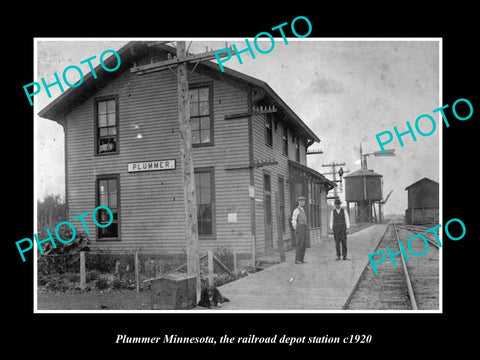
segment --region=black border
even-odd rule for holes
[[[453,348],[465,354],[475,343],[476,324],[470,321],[475,313],[476,233],[473,204],[476,198],[475,150],[473,137],[480,107],[478,97],[477,18],[473,4],[432,5],[425,9],[405,3],[374,6],[365,3],[329,5],[314,2],[309,10],[302,5],[280,4],[264,9],[239,2],[237,10],[223,4],[204,4],[194,9],[167,8],[161,3],[146,11],[149,5],[143,4],[131,12],[120,11],[126,5],[111,6],[106,10],[111,20],[103,26],[88,19],[102,11],[97,3],[95,9],[88,8],[72,22],[62,22],[68,19],[45,6],[39,10],[31,5],[19,12],[14,11],[22,34],[12,34],[5,44],[10,56],[4,58],[4,68],[11,67],[15,71],[7,71],[6,93],[9,116],[4,119],[4,131],[13,141],[3,143],[6,162],[6,212],[5,263],[8,271],[4,273],[4,293],[7,303],[4,307],[12,316],[5,340],[6,345],[17,351],[27,346],[40,355],[46,348],[50,357],[65,356],[62,350],[73,352],[82,348],[86,356],[101,353],[112,355],[117,353],[143,355],[145,350],[159,356],[168,356],[163,350],[189,350],[198,356],[213,347],[197,345],[182,346],[120,345],[114,343],[117,334],[125,333],[131,336],[160,336],[164,334],[218,336],[246,336],[253,333],[259,336],[270,336],[274,334],[347,336],[351,334],[372,334],[374,341],[369,345],[271,346],[246,345],[241,347],[218,345],[214,349],[237,353],[240,348],[251,354],[260,349],[279,349],[287,356],[298,356],[305,350],[318,357],[333,352],[341,357],[347,349],[358,355],[385,356],[395,353],[435,354],[439,350]],[[450,129],[443,128],[443,222],[453,218],[463,219],[467,229],[466,238],[456,242],[447,239],[444,244],[444,314],[436,314],[148,314],[33,314],[33,255],[27,254],[25,263],[21,262],[14,242],[33,235],[33,107],[28,106],[22,86],[33,81],[33,38],[38,37],[175,36],[250,37],[300,15],[308,17],[313,25],[312,37],[443,37],[443,104],[451,104],[459,98],[468,98],[474,107],[473,118],[463,122],[452,120]]]

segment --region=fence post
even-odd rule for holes
[[[85,256],[85,251],[80,251],[80,288],[81,290],[85,290],[86,286],[86,275]]]
[[[136,291],[139,292],[139,266],[138,257],[138,253],[136,250],[134,253],[134,261],[135,277]]]
[[[214,268],[214,264],[213,251],[209,249],[208,251],[207,249],[208,259],[208,282],[209,286],[213,286],[214,284],[213,278]]]

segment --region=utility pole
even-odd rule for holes
[[[187,259],[187,273],[197,275],[196,289],[198,300],[201,289],[200,268],[198,242],[198,231],[197,210],[194,175],[192,147],[192,139],[190,121],[190,105],[187,73],[186,62],[182,62],[177,67],[178,99],[180,146],[184,190],[186,225]],[[186,51],[185,42],[179,41],[177,44],[177,59],[183,59],[186,55]]]
[[[333,170],[329,173],[323,174],[324,175],[333,175],[333,181],[336,182],[340,182],[343,180],[337,180],[336,176],[337,174],[337,166],[344,166],[347,164],[343,163],[337,163],[333,162],[329,164],[322,164],[322,167],[329,167]],[[337,192],[337,187],[335,187],[334,190],[334,197],[336,198],[338,197]],[[342,170],[341,177],[343,177],[343,173],[350,172],[347,170],[348,171],[343,171],[343,169],[340,170]]]
[[[187,70],[187,63],[191,62],[195,62],[194,70],[199,62],[209,60],[215,58],[215,51],[210,51],[199,54],[189,54],[184,41],[176,41],[176,57],[172,59],[140,66],[134,65],[130,72],[140,75],[146,73],[168,69],[177,65],[178,103],[180,143],[180,148],[182,167],[182,174],[185,203],[186,230],[187,260],[187,272],[192,275],[196,275],[196,288],[197,300],[200,298],[201,286],[199,252],[197,208],[195,188],[193,159],[191,127],[190,124],[190,107],[189,92]],[[171,47],[166,47],[165,42],[151,42],[149,46],[157,47],[171,52]]]

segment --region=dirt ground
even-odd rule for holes
[[[138,291],[124,289],[120,290],[113,289],[101,290],[93,288],[87,291],[75,290],[68,290],[64,292],[48,290],[40,286],[37,291],[37,309],[40,310],[151,310],[151,294],[149,289]],[[351,234],[373,224],[353,224],[350,230]]]
[[[38,289],[37,294],[37,309],[40,310],[151,310],[150,290],[145,290],[138,292],[130,290],[112,290],[102,291],[98,290],[82,291],[54,292],[46,290]]]

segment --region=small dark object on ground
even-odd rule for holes
[[[220,303],[227,302],[231,301],[227,298],[222,296],[220,292],[217,287],[213,286],[207,286],[202,289],[201,293],[200,300],[198,303],[199,306],[207,307],[208,308],[217,307],[219,302]]]

